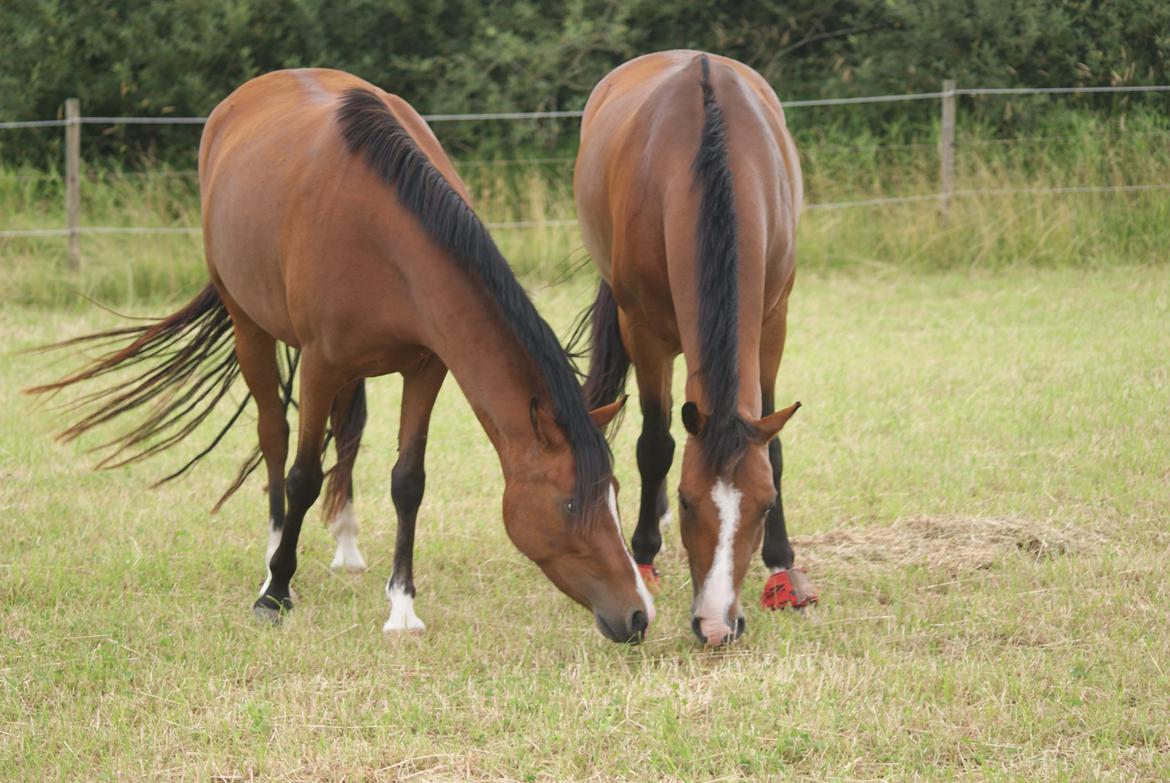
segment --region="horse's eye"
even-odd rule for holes
[[[565,502],[564,506],[566,513],[570,515],[574,515],[577,511],[577,507],[575,502],[571,500]]]
[[[678,499],[681,511],[685,512],[689,512],[691,510],[691,506],[684,496],[680,494]]]

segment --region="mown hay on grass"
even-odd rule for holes
[[[1091,530],[1035,519],[961,516],[914,516],[899,519],[889,526],[875,527],[840,528],[811,536],[794,538],[793,542],[804,567],[811,569],[831,569],[839,565],[880,567],[918,565],[936,569],[959,571],[989,568],[998,560],[1012,553],[1020,553],[1037,558],[1047,558],[1083,550],[1104,540],[1101,535]]]

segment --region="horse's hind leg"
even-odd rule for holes
[[[646,341],[634,333],[628,341],[637,381],[642,418],[642,430],[637,442],[636,453],[641,482],[641,498],[637,525],[631,539],[631,549],[649,589],[657,594],[661,582],[652,564],[662,545],[661,526],[669,520],[670,506],[667,498],[665,481],[672,463],[675,444],[670,434],[672,354],[657,341]]]
[[[258,437],[267,472],[269,504],[268,541],[265,557],[266,570],[279,543],[285,517],[284,468],[287,457],[289,429],[280,393],[280,382],[276,356],[275,340],[244,315],[233,304],[229,304],[235,336],[237,358],[246,383],[258,409]]]
[[[325,510],[329,523],[329,529],[337,544],[331,570],[357,573],[366,570],[366,563],[357,546],[358,524],[353,505],[353,469],[366,419],[364,378],[345,385],[334,401],[331,413],[331,424],[337,455],[337,463],[329,479]]]
[[[416,518],[425,488],[425,452],[431,412],[448,369],[437,356],[431,356],[420,365],[404,373],[401,415],[398,437],[399,457],[392,471],[392,496],[397,516],[397,533],[392,574],[386,585],[386,594],[391,606],[389,617],[383,628],[384,632],[425,630],[425,625],[414,612],[413,553]]]
[[[336,544],[335,554],[330,566],[332,571],[356,574],[363,572],[367,569],[367,565],[357,545],[359,525],[354,508],[353,497],[352,479],[349,480],[341,508],[331,518],[327,524]]]
[[[281,610],[291,609],[290,583],[297,566],[297,545],[304,517],[319,495],[323,479],[321,455],[326,424],[334,397],[346,382],[307,347],[302,352],[300,391],[300,415],[296,458],[285,480],[287,507],[275,550],[269,561],[269,576],[253,609],[258,615],[275,620]]]

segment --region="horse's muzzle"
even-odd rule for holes
[[[606,638],[615,642],[636,644],[643,641],[649,622],[646,612],[640,608],[631,613],[623,620],[608,618],[600,611],[595,611],[595,619],[597,627]]]
[[[739,640],[746,628],[746,618],[741,615],[735,618],[734,623],[706,621],[696,615],[692,619],[692,629],[699,641],[708,646],[717,646]]]

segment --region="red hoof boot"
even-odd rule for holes
[[[761,599],[761,606],[765,609],[778,610],[788,608],[801,609],[818,601],[819,596],[808,577],[801,571],[794,569],[773,573],[766,583]]]
[[[638,568],[647,589],[653,596],[657,596],[660,592],[661,588],[661,583],[660,576],[656,568],[651,564],[638,564]]]

